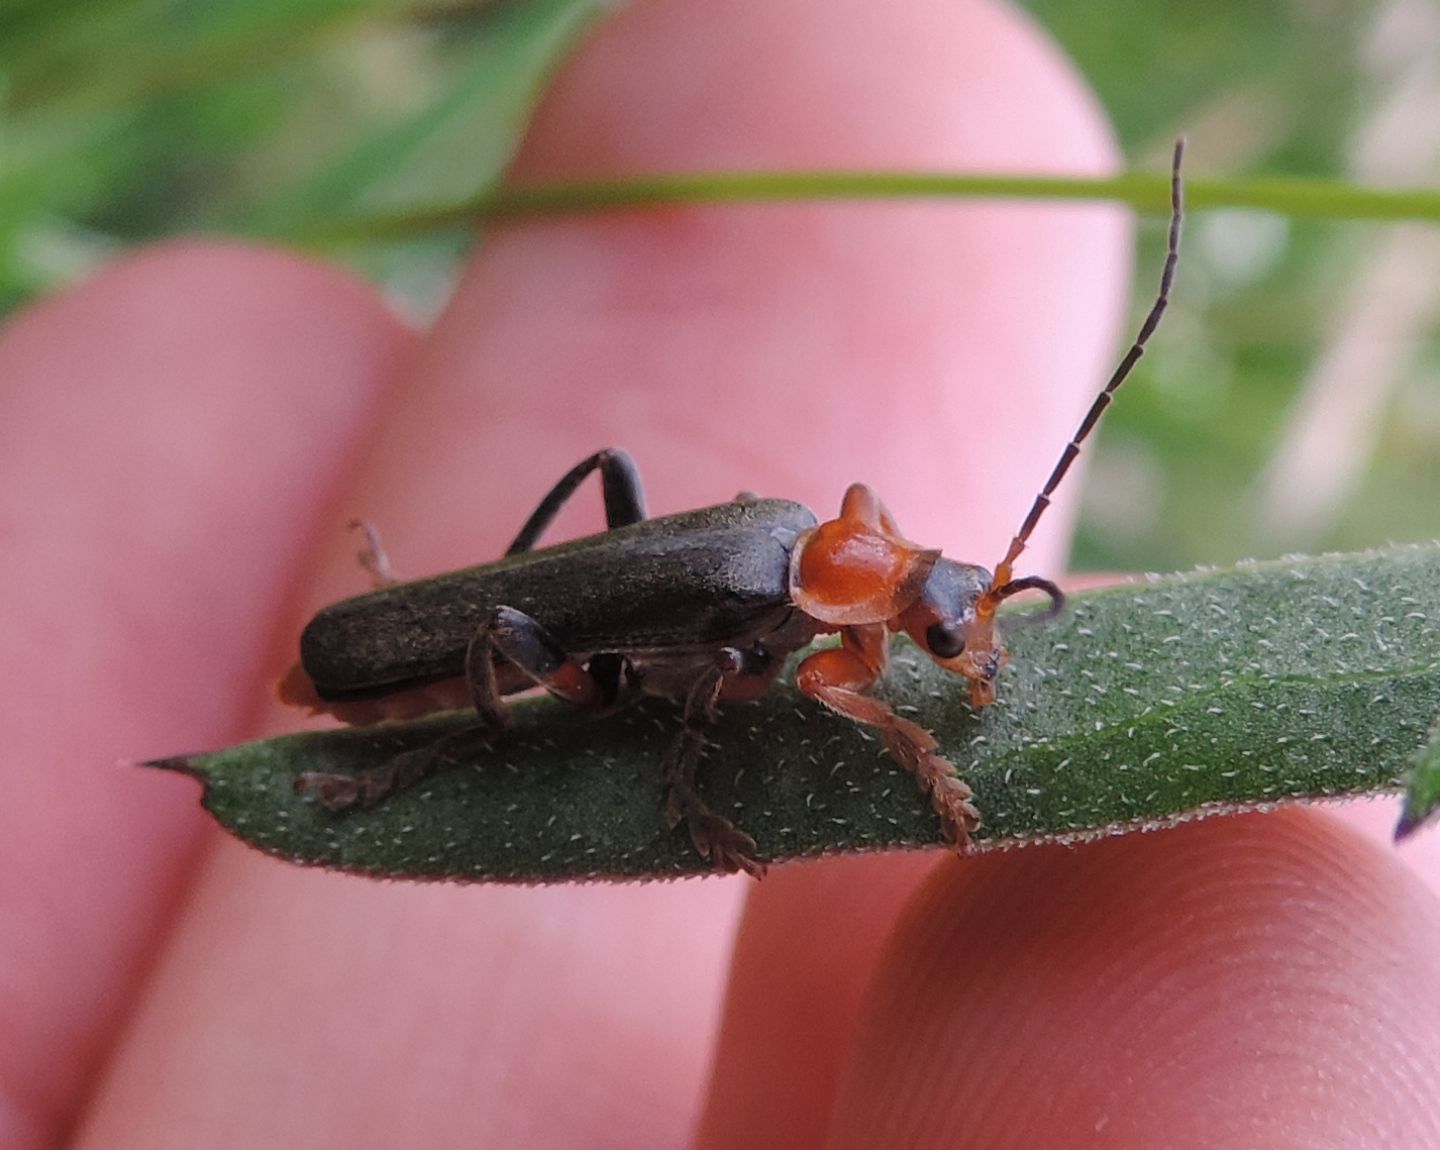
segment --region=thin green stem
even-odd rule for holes
[[[421,234],[499,220],[681,205],[809,201],[977,198],[1118,201],[1145,212],[1168,212],[1168,177],[1131,173],[1109,178],[1050,177],[909,172],[786,172],[692,173],[508,187],[464,201],[400,213],[359,216],[295,237],[317,243]],[[1365,188],[1338,181],[1289,178],[1187,180],[1187,205],[1193,209],[1236,208],[1270,211],[1294,217],[1386,221],[1414,220],[1440,222],[1440,190]]]

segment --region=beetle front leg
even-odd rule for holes
[[[971,833],[980,825],[979,812],[971,801],[973,793],[948,760],[935,753],[938,744],[929,731],[895,713],[886,703],[867,694],[882,675],[887,661],[888,636],[882,624],[842,628],[842,647],[822,650],[807,657],[797,670],[796,681],[800,691],[851,720],[878,728],[890,754],[915,776],[923,792],[927,793],[949,839],[964,849]]]
[[[694,848],[718,869],[728,873],[742,870],[757,879],[763,877],[767,867],[754,858],[755,840],[705,804],[695,786],[696,771],[704,746],[704,732],[716,718],[716,703],[729,684],[747,676],[746,656],[738,650],[727,648],[721,651],[715,666],[703,673],[692,685],[685,699],[682,731],[666,757],[661,777],[666,789],[665,814],[671,829],[686,821]]]

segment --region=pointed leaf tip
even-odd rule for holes
[[[1431,727],[1426,741],[1413,757],[1413,766],[1408,779],[1403,810],[1395,830],[1395,840],[1400,842],[1431,821],[1440,806],[1440,718]]]
[[[203,783],[206,781],[206,774],[197,761],[198,756],[185,756],[181,755],[142,761],[122,761],[121,766],[149,768],[183,774],[196,779]]]

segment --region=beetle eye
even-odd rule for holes
[[[939,659],[948,659],[956,657],[965,650],[965,642],[963,634],[958,628],[954,628],[944,623],[935,623],[926,630],[926,644],[930,653]]]

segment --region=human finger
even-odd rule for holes
[[[0,333],[0,581],[6,592],[6,656],[10,674],[0,791],[0,986],[0,1144],[17,1147],[51,1145],[70,1127],[199,862],[206,837],[191,785],[116,767],[119,760],[233,742],[251,730],[266,687],[276,618],[289,616],[293,584],[305,564],[316,508],[326,502],[382,382],[412,338],[371,291],[349,276],[281,254],[212,243],[171,244],[119,262],[80,288],[55,296],[15,316]]]
[[[1425,1087],[1440,1068],[1440,914],[1433,894],[1396,859],[1322,813],[1295,809],[1204,822],[1072,848],[1052,846],[981,858],[937,870],[911,902],[875,972],[837,1092],[828,1146],[954,1146],[1422,1146],[1440,1139],[1440,1107]]]

